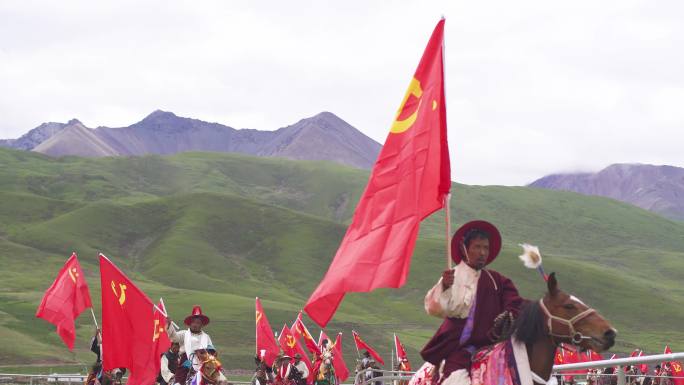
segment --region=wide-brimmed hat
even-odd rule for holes
[[[209,317],[208,317],[202,313],[201,307],[199,305],[195,305],[192,310],[192,314],[186,317],[184,321],[185,325],[189,326],[193,319],[195,318],[199,318],[204,326],[206,326],[210,321]]]
[[[489,234],[489,254],[487,258],[486,265],[487,265],[494,261],[501,249],[502,239],[499,231],[494,225],[486,221],[480,220],[475,220],[462,225],[454,234],[451,241],[451,254],[453,261],[457,264],[461,262],[464,259],[463,252],[461,245],[466,235],[473,230],[479,230]]]

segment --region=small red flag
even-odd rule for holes
[[[157,340],[154,336],[160,331],[155,323],[154,305],[144,292],[140,289],[104,255],[100,255],[100,265],[102,296],[102,331],[103,365],[104,371],[122,367],[128,368],[130,373],[127,385],[148,385],[154,383],[158,374],[160,365],[160,358],[157,354]]]
[[[648,364],[641,364],[640,366],[640,370],[643,374],[647,374],[648,370]],[[643,356],[643,352],[644,351],[640,350],[638,355],[639,357]]]
[[[297,341],[289,328],[285,324],[278,338],[278,342],[281,348],[285,354],[293,358],[295,354],[298,353],[297,345]]]
[[[395,351],[396,353],[397,361],[400,362],[404,359],[408,359],[407,354],[403,345],[396,334],[394,334]]]
[[[155,345],[154,348],[155,352],[154,356],[159,357],[167,351],[171,347],[171,342],[168,336],[166,328],[167,322],[167,313],[163,302],[160,298],[160,300],[154,311],[153,317],[154,321],[154,326],[153,341]],[[156,368],[158,372],[160,369],[161,360],[157,360],[159,367]]]
[[[320,327],[325,327],[335,313],[347,292],[368,292],[378,288],[398,288],[405,284],[409,271],[411,259],[420,224],[423,219],[444,206],[445,197],[450,189],[450,170],[447,137],[443,73],[443,41],[444,19],[435,28],[397,114],[384,145],[372,170],[365,190],[355,210],[352,221],[325,276],[308,300],[304,310]]]
[[[299,340],[300,336],[304,341],[306,346],[310,353],[318,355],[320,352],[318,345],[303,322],[302,317],[302,313],[300,312],[291,329],[293,333]]]
[[[336,338],[333,348],[333,368],[334,366],[336,376],[340,382],[347,380],[349,376],[350,372],[344,360],[342,350],[342,333],[339,333]]]
[[[317,344],[320,350],[322,347],[323,340],[327,340],[329,344],[330,343],[333,343],[332,342],[325,332],[322,329],[319,334],[319,338]]]
[[[364,350],[368,351],[371,356],[378,362],[384,366],[384,361],[377,352],[364,341],[363,341],[358,333],[352,330],[352,334],[358,351]]]
[[[57,333],[61,338],[69,350],[73,350],[75,339],[75,319],[87,308],[92,307],[89,289],[82,270],[77,258],[76,253],[73,253],[60,270],[55,280],[45,293],[39,306],[36,313],[36,317],[41,318],[55,325]]]
[[[289,329],[290,334],[293,336],[295,342],[294,347],[294,354],[298,353],[302,356],[302,360],[306,365],[309,370],[309,376],[307,379],[307,383],[313,383],[313,366],[310,359],[308,359],[308,355],[302,346],[300,342],[300,337],[303,335],[297,331],[296,328],[298,324],[296,320],[292,328]],[[285,327],[282,332],[280,338],[284,334]],[[282,347],[282,341],[281,344]]]
[[[280,352],[280,350],[274,336],[273,331],[265,314],[259,298],[257,296],[256,301],[256,310],[255,314],[256,320],[256,355],[269,366],[272,366],[275,359]]]

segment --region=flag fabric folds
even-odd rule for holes
[[[384,361],[378,353],[364,341],[356,331],[352,331],[352,333],[356,347],[358,351],[364,350],[368,351],[371,356],[378,362],[384,366]]]
[[[100,265],[102,296],[102,335],[103,365],[104,371],[122,367],[128,368],[130,373],[127,385],[146,385],[155,383],[160,368],[160,358],[157,350],[162,346],[159,337],[165,329],[166,324],[162,327],[158,324],[166,320],[154,312],[154,304],[139,288],[104,255],[100,255]]]
[[[300,312],[297,318],[290,329],[298,340],[301,337],[304,341],[306,347],[311,354],[320,354],[320,351],[318,345],[303,322],[302,317],[302,313]]]
[[[357,205],[350,225],[325,276],[308,300],[304,310],[320,327],[325,327],[335,313],[347,292],[368,292],[378,288],[397,288],[403,286],[408,276],[411,258],[421,221],[443,206],[450,187],[450,170],[447,138],[443,67],[443,43],[444,19],[435,28],[400,106],[384,145],[372,170],[366,188]]]
[[[349,376],[350,372],[344,360],[342,350],[342,333],[339,333],[336,338],[333,348],[333,368],[334,366],[336,376],[340,382],[347,380]]]
[[[404,359],[408,359],[406,351],[403,345],[396,334],[394,334],[394,342],[397,361],[400,362]]]
[[[37,310],[36,317],[41,318],[51,323],[56,326],[56,331],[70,351],[73,350],[75,339],[75,319],[87,308],[92,307],[89,289],[77,257],[76,253],[73,253],[60,270],[55,280],[45,293]]]
[[[279,353],[280,349],[275,339],[273,331],[263,309],[260,299],[257,297],[255,302],[256,332],[256,355],[269,366],[272,366],[275,359]]]

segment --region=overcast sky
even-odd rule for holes
[[[1,0],[0,5],[0,138],[16,137],[45,121],[66,121],[75,117],[88,126],[128,126],[158,108],[180,115],[218,122],[237,128],[276,129],[325,110],[333,112],[382,144],[432,29],[442,14],[446,17],[446,77],[449,136],[454,180],[472,184],[524,184],[551,172],[599,169],[612,163],[627,162],[684,165],[684,1],[545,1],[354,1],[123,1],[53,1]]]

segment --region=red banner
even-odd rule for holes
[[[82,270],[75,253],[74,252],[61,269],[52,285],[47,289],[37,310],[36,317],[41,318],[51,323],[56,326],[56,331],[70,351],[73,350],[75,339],[75,319],[87,308],[92,307],[89,289]]]
[[[358,333],[352,330],[352,334],[358,351],[366,350],[376,361],[383,365],[384,365],[384,361],[377,352],[364,341],[363,341]]]
[[[157,335],[161,333],[155,321],[154,306],[152,301],[124,274],[108,259],[100,254],[100,265],[102,296],[102,335],[103,365],[104,371],[122,367],[128,368],[130,373],[127,385],[147,385],[155,383],[160,367],[160,359],[157,350],[160,345]]]
[[[355,210],[352,221],[325,276],[308,300],[304,310],[320,327],[325,327],[335,313],[347,292],[369,292],[378,288],[397,288],[403,286],[408,276],[411,259],[420,224],[423,219],[442,207],[451,185],[445,109],[443,66],[443,41],[444,19],[435,28],[401,104],[384,145],[373,168],[367,185]]]
[[[256,355],[262,359],[268,366],[272,366],[275,359],[280,352],[278,345],[276,342],[273,331],[265,314],[259,298],[257,296],[255,305],[256,309],[255,313],[256,321]]]

